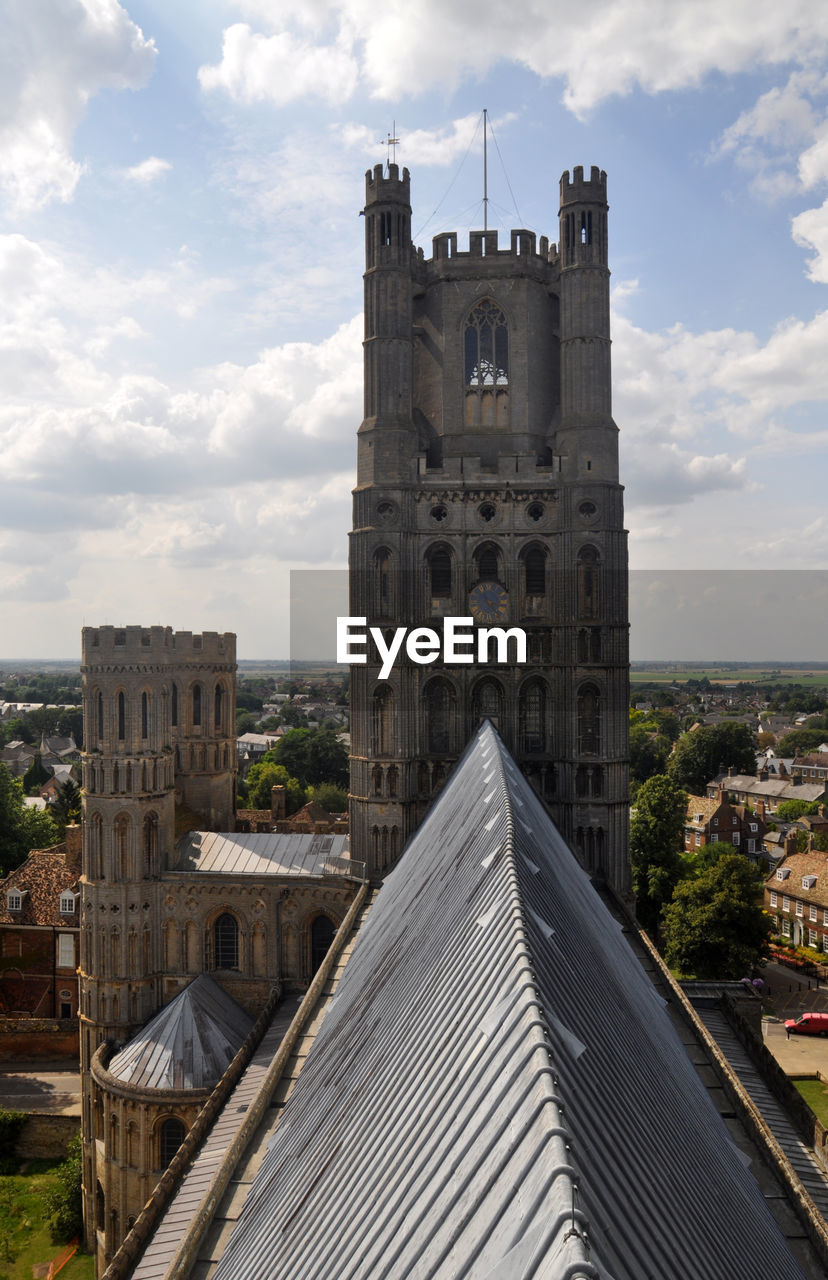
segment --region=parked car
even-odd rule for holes
[[[784,1022],[787,1034],[799,1034],[828,1035],[828,1013],[810,1012],[801,1015],[795,1019],[789,1019]]]

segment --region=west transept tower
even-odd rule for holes
[[[430,259],[412,245],[409,175],[393,164],[366,174],[365,409],[358,439],[358,472],[350,553],[351,613],[383,629],[432,625],[449,616],[470,616],[480,625],[519,626],[528,634],[527,664],[420,665],[400,657],[385,681],[376,662],[352,666],[351,842],[379,873],[399,854],[481,719],[491,719],[588,870],[604,876],[623,894],[630,893],[627,834],[628,615],[626,538],[618,470],[618,432],[611,415],[606,174],[577,168],[561,178],[558,246],[521,228],[501,247],[496,231],[471,232],[468,249],[459,248],[455,232],[436,236]]]

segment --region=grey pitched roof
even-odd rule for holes
[[[207,975],[199,975],[149,1022],[109,1063],[108,1071],[125,1083],[152,1089],[202,1089],[215,1085],[227,1068],[253,1025],[251,1017]]]
[[[300,833],[246,833],[224,834],[202,831],[190,831],[181,843],[175,871],[194,871],[203,873],[260,876],[267,875],[324,875],[327,859],[348,856],[348,835],[312,835]]]
[[[693,1280],[750,1275],[802,1280],[800,1270],[679,1040],[668,1013],[624,937],[490,725],[480,731],[378,896],[215,1274],[215,1280],[324,1278],[560,1280],[564,1277]]]

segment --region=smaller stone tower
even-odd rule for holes
[[[213,633],[195,634],[179,631],[174,633],[174,661],[171,673],[171,726],[175,747],[176,801],[198,816],[200,829],[219,831],[233,830],[235,826],[235,687],[236,656],[235,635]]]

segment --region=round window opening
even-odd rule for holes
[[[532,502],[527,509],[527,517],[532,521],[536,523],[540,521],[545,516],[545,509],[542,503],[538,502]]]
[[[594,517],[597,513],[597,507],[593,502],[585,501],[579,505],[579,512],[581,516],[588,519]]]
[[[445,506],[441,505],[434,505],[430,511],[430,517],[434,522],[439,524],[447,520],[448,512]]]
[[[488,523],[494,520],[496,516],[496,508],[492,503],[486,502],[479,507],[478,512],[481,520]]]
[[[377,506],[377,516],[382,522],[387,523],[393,520],[396,514],[396,509],[394,504],[389,501],[382,501]]]

